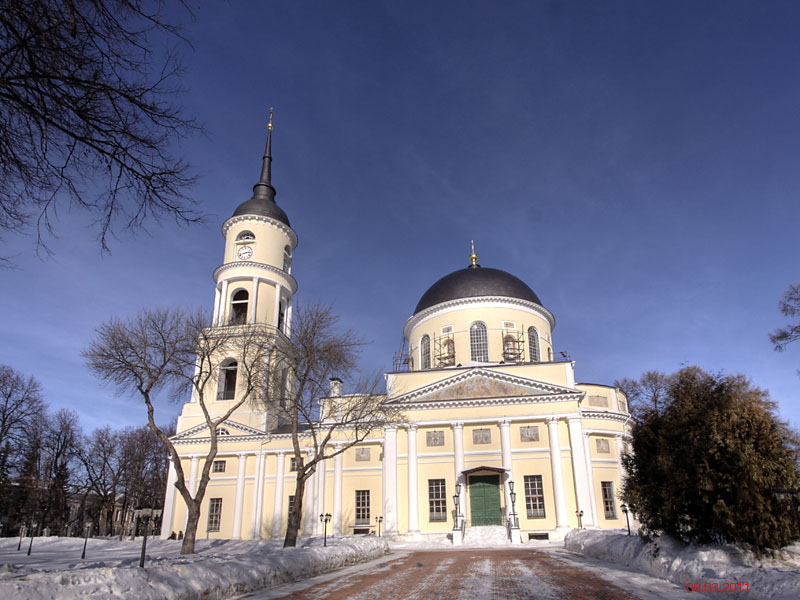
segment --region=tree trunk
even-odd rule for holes
[[[287,529],[283,547],[295,547],[301,523],[303,511],[303,506],[305,477],[298,471],[294,504],[292,510],[288,516]]]
[[[200,515],[200,503],[194,500],[192,500],[188,505],[188,518],[180,553],[181,555],[188,554],[193,554],[195,550],[196,533]]]

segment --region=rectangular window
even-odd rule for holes
[[[527,516],[529,518],[545,518],[545,508],[542,479],[542,475],[526,475],[524,478],[525,497]]]
[[[607,519],[615,519],[617,518],[613,486],[613,482],[601,482],[602,495],[605,517]]]
[[[627,402],[623,399],[618,397],[618,399],[619,411],[623,413],[628,413]]]
[[[220,525],[222,506],[222,498],[210,498],[209,503],[209,509],[207,527],[207,531],[212,532],[218,532],[220,529]]]
[[[291,457],[290,460],[290,471],[295,473],[298,469],[298,465],[302,467],[303,463],[303,459],[301,457],[299,460],[295,457]]]
[[[218,461],[214,461],[212,465],[212,472],[215,473],[221,473],[225,472],[226,468],[226,461],[222,460]]]
[[[288,504],[287,502],[288,508],[288,514],[290,514],[293,509],[295,501],[295,495],[289,495],[288,498]]]
[[[505,321],[503,323],[503,329],[511,330],[515,330],[516,326],[515,322]]]
[[[355,490],[355,525],[370,525],[370,490]]]
[[[444,446],[444,431],[440,430],[435,430],[426,432],[426,445],[429,447]]]
[[[603,438],[597,438],[596,441],[596,449],[597,453],[602,454],[610,454],[610,450],[609,441]]]
[[[520,429],[520,438],[521,442],[539,442],[539,433],[538,426],[522,426]]]
[[[355,460],[359,462],[370,462],[370,448],[365,448],[359,447],[355,449]]]
[[[454,330],[452,325],[447,325],[449,326],[443,326],[441,329],[441,334],[444,335],[452,334]]]
[[[434,522],[441,522],[447,520],[446,509],[446,488],[445,479],[428,479],[429,489],[429,521]]]
[[[491,429],[473,429],[473,444],[491,444]]]

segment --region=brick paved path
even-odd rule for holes
[[[537,599],[636,600],[636,597],[616,586],[611,582],[584,569],[567,564],[544,553],[528,549],[502,550],[420,551],[385,563],[365,571],[342,576],[283,597],[294,600],[452,600],[493,599],[502,600]]]

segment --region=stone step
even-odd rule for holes
[[[465,531],[463,544],[473,546],[495,546],[506,545],[509,543],[507,529],[503,526],[468,526]]]

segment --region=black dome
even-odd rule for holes
[[[416,306],[414,314],[440,303],[456,299],[486,296],[496,296],[509,297],[528,301],[541,305],[541,301],[531,288],[520,279],[502,270],[490,268],[482,268],[476,265],[453,272],[443,277],[431,286],[423,295]]]
[[[267,198],[254,196],[237,207],[232,216],[234,217],[244,215],[255,215],[268,217],[278,221],[290,227],[290,223],[288,218],[284,211],[273,201]]]

